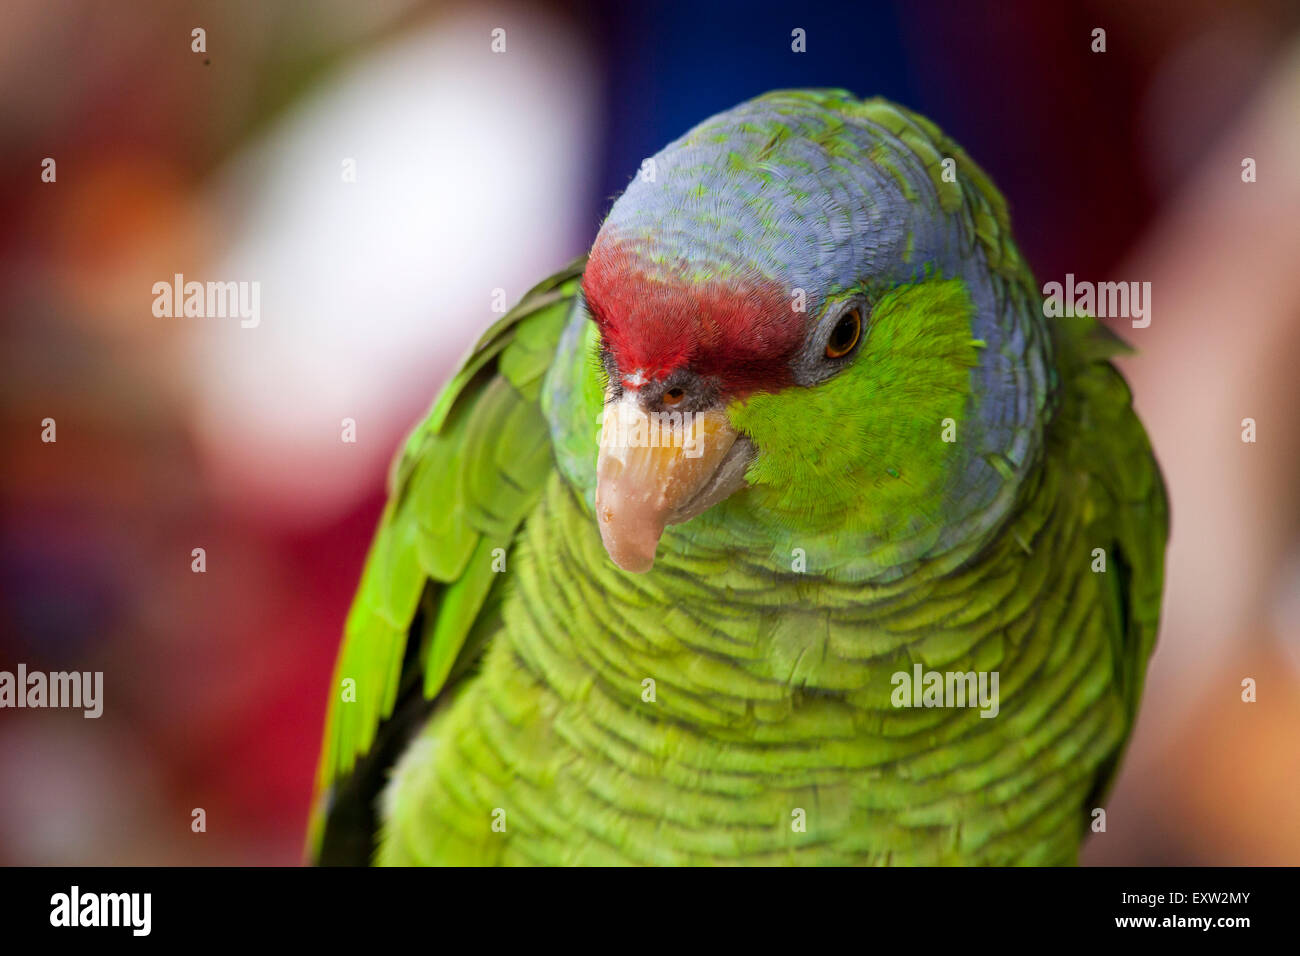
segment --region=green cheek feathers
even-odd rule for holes
[[[978,364],[979,346],[970,333],[973,305],[962,280],[933,279],[891,290],[876,302],[855,359],[838,374],[813,388],[792,387],[775,394],[756,394],[728,409],[733,424],[751,437],[758,454],[748,473],[750,503],[816,529],[836,525],[883,535],[943,520],[944,486],[961,459],[963,420],[971,404],[971,368]],[[957,441],[944,441],[945,419],[953,419],[946,429]]]
[[[579,376],[582,392],[580,398],[581,404],[590,416],[598,416],[604,404],[604,397],[608,384],[608,374],[600,356],[600,338],[598,330],[593,322],[587,322],[584,328],[583,347],[579,350],[586,360],[586,367]]]

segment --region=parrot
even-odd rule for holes
[[[1108,795],[1135,722],[1159,621],[1169,513],[1163,479],[1124,378],[1111,361],[1133,350],[1094,316],[1053,317],[1013,238],[1007,202],[985,172],[930,120],[890,101],[831,88],[770,91],[705,120],[644,163],[609,209],[587,254],[537,285],[480,337],[394,459],[382,514],[345,625],[332,683],[307,838],[307,860],[323,866],[1074,865]]]

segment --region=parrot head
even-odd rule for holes
[[[594,466],[594,512],[605,550],[619,568],[640,573],[652,567],[665,530],[725,505],[727,520],[784,543],[832,535],[872,556],[871,571],[961,550],[995,528],[1037,456],[1050,392],[1048,342],[1033,284],[1011,241],[1004,201],[976,166],[927,121],[883,101],[857,101],[847,94],[788,92],[758,98],[705,122],[650,160],[613,206],[592,247],[583,281],[583,294],[602,422]],[[951,183],[943,174],[945,156],[956,169]]]

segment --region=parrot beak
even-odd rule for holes
[[[685,522],[742,487],[753,446],[732,428],[721,406],[700,412],[647,414],[639,405],[635,392],[625,392],[621,400],[605,403],[597,468],[596,513],[603,544],[612,561],[623,570],[640,573],[651,569],[665,525]]]

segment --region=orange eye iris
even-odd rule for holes
[[[861,335],[861,317],[859,309],[854,308],[845,312],[839,319],[830,336],[825,349],[825,355],[829,358],[836,359],[846,356],[857,344]]]
[[[674,406],[680,403],[685,396],[684,390],[678,387],[670,389],[664,392],[661,399],[663,405],[668,406]]]

